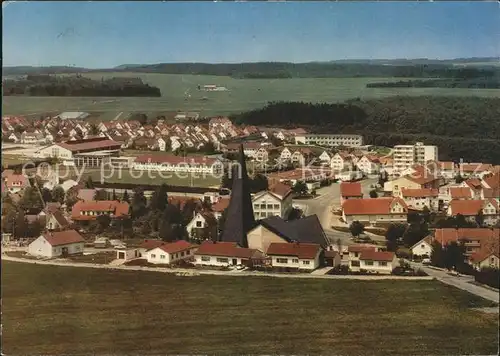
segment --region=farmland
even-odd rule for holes
[[[4,97],[3,115],[30,114],[36,115],[49,112],[76,111],[97,112],[106,120],[111,120],[121,113],[120,117],[124,118],[131,112],[142,112],[154,115],[179,111],[197,111],[204,115],[225,115],[261,107],[271,101],[297,101],[334,103],[357,97],[364,99],[401,95],[448,95],[496,97],[500,96],[500,90],[492,89],[451,89],[429,88],[366,88],[366,83],[396,81],[402,78],[302,78],[280,79],[237,79],[219,76],[143,73],[112,72],[108,73],[85,73],[92,79],[115,77],[140,77],[145,83],[161,88],[162,98],[141,98],[43,97],[12,96]],[[215,92],[199,91],[197,86],[211,84],[228,87],[229,91]]]
[[[215,276],[181,277],[159,273],[132,271],[113,271],[4,262],[2,266],[3,348],[6,354],[58,354],[291,354],[398,354],[428,355],[433,354],[496,354],[498,317],[470,309],[491,304],[474,296],[434,281],[374,281],[273,279],[264,277],[237,277]]]

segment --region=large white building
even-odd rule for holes
[[[394,172],[398,173],[403,171],[409,168],[415,164],[421,164],[423,165],[429,161],[438,161],[438,147],[425,145],[421,142],[418,142],[414,145],[398,145],[394,146],[393,161]]]
[[[183,157],[166,154],[164,155],[156,155],[146,154],[136,158],[132,165],[133,169],[137,170],[156,171],[185,172],[193,173],[220,174],[223,172],[223,165],[221,161],[217,159],[206,157],[200,157],[196,156],[190,157]]]
[[[291,187],[283,183],[278,183],[267,191],[256,194],[252,199],[254,215],[255,219],[258,220],[273,216],[278,216],[284,219],[287,218],[292,208],[292,192]]]
[[[297,144],[301,143],[304,144],[315,144],[323,146],[339,146],[354,147],[358,147],[363,145],[363,138],[361,135],[343,134],[304,134],[295,136],[295,143]]]

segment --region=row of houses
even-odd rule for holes
[[[496,228],[462,228],[458,229],[452,228],[446,228],[444,229],[436,229],[434,233],[426,237],[411,247],[412,254],[416,256],[429,257],[431,256],[433,242],[438,242],[441,246],[446,247],[450,242],[464,243],[465,247],[465,254],[468,263],[478,269],[485,267],[500,268],[500,258],[499,254],[500,244],[500,229]]]

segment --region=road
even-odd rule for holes
[[[332,208],[340,208],[340,183],[333,183],[332,185],[318,189],[317,192],[319,196],[313,199],[308,199],[294,200],[293,204],[301,207],[305,215],[307,216],[316,214],[318,217],[328,238],[333,242],[340,238],[343,244],[347,244],[348,245],[354,243],[350,240],[351,236],[350,234],[331,229],[331,220],[332,216],[331,212]],[[362,189],[365,197],[369,197],[370,186],[376,183],[378,179],[366,179],[361,181]]]
[[[422,269],[425,272],[430,276],[435,278],[441,282],[463,290],[469,292],[473,294],[494,302],[499,304],[499,295],[498,291],[477,285],[473,284],[474,278],[471,276],[463,275],[459,276],[450,275],[447,271],[438,269],[430,268],[419,263],[409,262],[413,267]]]

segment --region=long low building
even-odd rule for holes
[[[35,152],[36,157],[43,158],[56,158],[62,161],[64,165],[73,166],[80,166],[84,165],[88,167],[99,167],[103,164],[109,162],[110,157],[119,155],[121,147],[121,143],[105,138],[98,137],[94,138],[55,143],[42,148]]]
[[[323,146],[338,146],[355,147],[359,147],[363,145],[363,138],[361,135],[345,134],[312,134],[307,134],[299,135],[295,136],[295,144],[315,144]]]
[[[220,174],[223,172],[223,164],[220,160],[212,158],[195,156],[183,157],[167,154],[158,155],[146,154],[141,156],[138,156],[132,164],[133,169],[151,171],[161,171],[182,172],[197,173]]]

